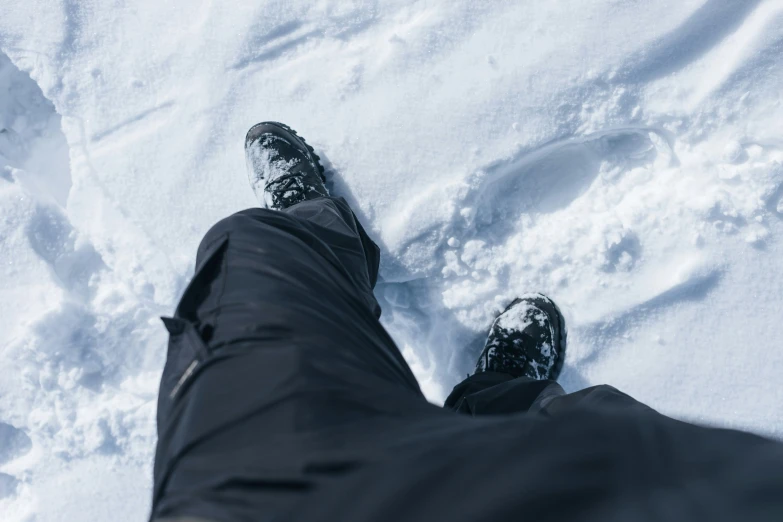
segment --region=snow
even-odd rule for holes
[[[495,324],[505,330],[514,330],[521,331],[528,327],[532,322],[532,320],[536,320],[542,328],[546,325],[546,315],[542,313],[535,314],[531,313],[531,309],[536,310],[525,302],[524,302],[507,310],[496,319]],[[531,294],[535,296],[537,294]]]
[[[0,7],[0,272],[0,510],[5,521],[140,520],[147,515],[155,434],[155,402],[167,337],[157,317],[171,312],[192,271],[200,236],[216,221],[256,202],[245,173],[242,141],[249,126],[262,120],[279,120],[295,128],[322,156],[333,192],[346,198],[382,248],[381,280],[376,291],[388,327],[432,401],[439,401],[473,366],[494,316],[519,294],[538,290],[554,298],[569,324],[569,347],[561,381],[567,390],[608,382],[673,417],[783,438],[783,349],[783,281],[780,265],[783,224],[783,0],[748,0],[491,2],[487,1],[257,2],[2,0]]]

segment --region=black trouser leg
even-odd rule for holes
[[[565,393],[561,386],[554,381],[546,380],[536,380],[524,377],[516,377],[502,372],[482,372],[469,377],[455,387],[446,400],[444,407],[462,413],[473,415],[486,415],[516,413],[531,411],[537,411],[550,400]]]
[[[399,350],[377,319],[381,312],[372,294],[378,268],[379,252],[342,199],[323,198],[301,203],[283,212],[250,208],[221,221],[207,233],[198,250],[196,274],[183,296],[173,318],[164,319],[171,335],[166,365],[161,381],[158,412],[159,441],[156,455],[153,515],[188,514],[227,519],[215,506],[241,504],[242,487],[228,487],[242,480],[273,484],[268,491],[261,486],[252,499],[271,510],[284,504],[308,477],[303,463],[320,459],[315,457],[342,426],[429,407]],[[326,455],[329,467],[342,465],[338,451]]]

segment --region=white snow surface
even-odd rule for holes
[[[449,0],[214,2],[210,0],[0,0],[0,447],[0,512],[4,521],[143,520],[148,514],[155,433],[155,403],[167,338],[157,316],[171,313],[193,269],[196,246],[210,225],[231,213],[257,204],[244,172],[243,137],[249,126],[265,119],[291,124],[325,158],[332,191],[346,198],[382,248],[381,280],[376,288],[384,320],[432,400],[438,402],[473,366],[494,316],[518,294],[539,290],[557,301],[569,324],[569,344],[562,382],[568,391],[607,382],[673,417],[783,438],[783,279],[780,260],[783,228],[783,0],[555,0],[544,2]]]

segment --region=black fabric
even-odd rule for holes
[[[380,310],[372,294],[378,268],[378,251],[342,199],[324,198],[301,203],[283,212],[251,208],[222,221],[210,230],[199,248],[196,273],[173,318],[165,320],[170,333],[169,351],[160,389],[152,519],[196,517],[216,521],[439,521],[532,520],[540,521],[783,520],[783,445],[741,432],[697,427],[665,417],[611,387],[601,386],[566,395],[558,384],[488,372],[471,377],[456,387],[444,409],[428,403],[396,346],[378,321]]]
[[[548,380],[536,380],[526,377],[515,377],[509,374],[489,371],[474,374],[456,386],[446,400],[444,406],[455,411],[471,415],[503,414],[530,411],[538,411],[552,398],[565,393],[561,386],[554,381]]]

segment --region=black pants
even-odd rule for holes
[[[457,385],[442,409],[427,402],[394,342],[379,323],[380,309],[371,292],[377,277],[379,253],[343,199],[326,198],[300,203],[284,212],[252,208],[225,219],[210,230],[199,247],[196,273],[172,318],[163,319],[171,335],[160,389],[152,519],[232,521],[297,520],[305,521],[666,520],[783,520],[783,452],[779,444],[748,434],[693,426],[664,417],[607,385],[568,395],[555,383],[486,372]]]

